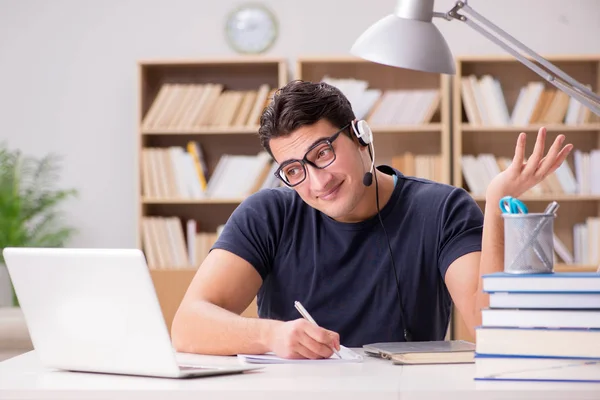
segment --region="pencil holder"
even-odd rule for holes
[[[503,214],[504,222],[504,272],[516,274],[541,273],[552,273],[554,268],[554,253],[553,234],[554,214],[536,213],[531,213],[527,214]]]

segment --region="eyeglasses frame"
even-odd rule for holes
[[[336,159],[337,155],[333,146],[333,143],[337,138],[340,134],[350,127],[350,124],[348,124],[343,127],[337,131],[331,136],[329,138],[325,138],[317,142],[310,147],[307,151],[302,159],[291,159],[286,161],[280,165],[274,173],[275,176],[282,181],[285,185],[289,187],[293,187],[297,186],[306,180],[307,174],[308,176],[306,165],[307,163],[317,169],[324,169],[331,165]],[[334,156],[332,160],[326,165],[322,167],[318,166],[307,158],[308,154],[316,148],[316,147],[326,143],[332,148]],[[304,170],[304,178],[300,181],[294,184],[291,184],[285,181],[281,174],[283,168],[288,165],[295,162],[299,162],[302,166]]]

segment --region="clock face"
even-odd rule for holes
[[[278,29],[276,20],[273,14],[266,8],[260,5],[248,4],[240,7],[236,9],[228,16],[225,29],[227,40],[234,50],[241,53],[261,53],[267,50],[274,42],[277,36]]]

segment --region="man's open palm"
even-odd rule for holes
[[[518,197],[539,183],[556,170],[564,161],[573,148],[572,144],[563,145],[566,137],[562,134],[557,137],[545,157],[544,155],[546,135],[546,129],[543,127],[539,129],[535,146],[533,152],[525,163],[526,134],[522,132],[518,137],[514,157],[510,166],[505,170],[496,176],[490,183],[487,190],[486,197],[490,200],[498,200],[504,196]]]

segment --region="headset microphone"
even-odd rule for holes
[[[369,186],[371,185],[373,180],[373,176],[371,172],[367,172],[364,176],[363,179],[363,183],[365,186]]]
[[[369,186],[372,184],[373,178],[374,159],[373,155],[370,150],[369,153],[370,156],[372,161],[370,171],[366,173],[365,174],[363,178],[363,183],[365,186]],[[371,142],[371,148],[373,148],[373,144]]]

